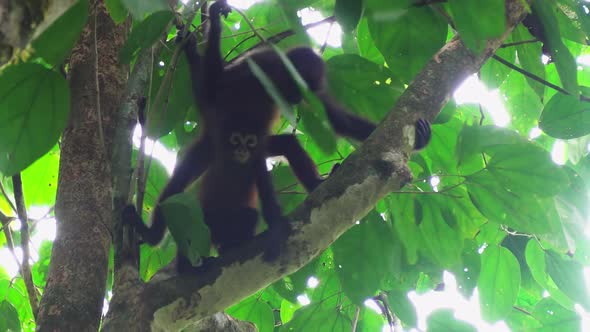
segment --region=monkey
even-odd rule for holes
[[[184,191],[188,185],[201,178],[199,198],[205,222],[210,230],[212,243],[216,246],[220,255],[254,237],[258,218],[258,199],[260,199],[261,212],[270,233],[265,244],[264,259],[270,262],[278,257],[281,246],[290,230],[288,220],[284,217],[273,187],[272,180],[266,165],[266,157],[285,156],[295,175],[307,191],[311,192],[325,180],[319,174],[313,161],[294,136],[289,134],[271,135],[270,131],[273,123],[278,119],[278,111],[274,101],[251,70],[246,59],[252,60],[264,71],[285,100],[291,104],[302,102],[302,93],[279,55],[272,49],[262,49],[251,52],[230,65],[225,66],[220,50],[221,16],[227,17],[231,9],[224,0],[218,0],[209,7],[209,21],[207,35],[207,45],[203,57],[197,52],[195,35],[190,32],[186,38],[179,34],[178,41],[184,43],[183,47],[189,66],[193,95],[201,114],[203,127],[198,138],[190,144],[161,193],[153,210],[151,228],[145,225],[141,217],[132,205],[124,209],[123,219],[134,227],[144,241],[152,245],[158,244],[164,236],[166,225],[159,204],[170,196]],[[323,60],[310,47],[297,47],[288,51],[286,55],[312,92],[316,94],[327,112],[327,117],[337,134],[363,142],[377,126],[371,122],[349,112],[335,102],[326,91]],[[431,131],[429,122],[420,118],[416,124],[416,139],[414,147],[418,151],[430,141]],[[179,253],[177,257],[177,269],[180,273],[194,270],[188,258]]]

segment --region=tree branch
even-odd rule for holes
[[[38,300],[35,287],[32,278],[30,262],[29,263],[30,257],[29,238],[30,239],[28,219],[27,214],[22,187],[22,182],[20,173],[18,173],[12,177],[14,197],[17,209],[18,217],[21,224],[20,233],[22,254],[21,271],[20,271],[25,283],[32,312],[34,317],[36,317],[38,310]]]

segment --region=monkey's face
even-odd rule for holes
[[[239,132],[233,132],[230,136],[229,141],[232,147],[233,155],[233,159],[241,164],[245,164],[250,160],[252,155],[258,144],[258,139],[256,135],[252,134],[247,134]]]

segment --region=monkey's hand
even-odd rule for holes
[[[416,128],[415,133],[415,140],[414,149],[419,150],[423,149],[429,142],[431,138],[431,128],[430,124],[427,120],[423,119],[419,119],[416,123],[415,128]]]
[[[219,0],[214,3],[213,3],[209,9],[209,13],[210,17],[217,17],[221,15],[223,15],[226,19],[232,10],[230,6],[227,4],[226,0]]]

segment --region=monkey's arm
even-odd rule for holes
[[[271,176],[267,169],[265,158],[260,158],[256,162],[256,183],[261,204],[262,212],[264,218],[268,226],[269,235],[264,256],[266,260],[271,261],[275,259],[279,256],[281,247],[288,235],[290,229],[287,218],[282,215],[282,211],[273,187]]]
[[[208,85],[211,91],[215,91],[216,86],[219,78],[223,74],[224,66],[224,61],[221,55],[220,45],[221,33],[221,21],[220,16],[222,15],[227,18],[228,15],[231,11],[231,7],[227,4],[225,0],[218,0],[209,7],[209,22],[207,40],[207,45],[204,57],[204,80]]]
[[[212,145],[207,137],[203,137],[202,139],[196,142],[187,150],[184,158],[178,162],[171,177],[165,187],[162,191],[157,201],[152,214],[152,223],[150,228],[144,224],[140,214],[135,209],[134,205],[128,205],[123,212],[123,220],[132,225],[141,236],[144,241],[152,245],[158,244],[162,239],[165,233],[166,225],[159,204],[170,196],[184,191],[184,189],[204,172],[208,166],[212,158]]]
[[[312,191],[324,180],[318,173],[316,165],[299,143],[297,139],[294,135],[286,134],[281,135],[272,135],[267,138],[267,152],[269,156],[285,156],[289,163],[289,164],[295,175],[308,192]]]
[[[349,137],[362,142],[377,128],[375,124],[348,111],[325,92],[318,92],[317,95],[322,102],[326,111],[328,118],[337,134],[342,136]],[[419,150],[425,147],[431,139],[431,131],[430,124],[427,120],[419,119],[415,125],[415,138],[414,149]]]

